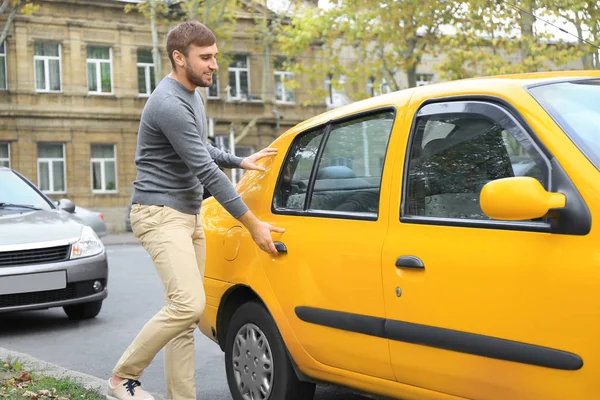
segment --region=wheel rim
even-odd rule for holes
[[[233,347],[232,358],[233,373],[238,389],[244,400],[263,400],[268,399],[271,393],[273,385],[273,360],[270,345],[265,334],[259,327],[251,323],[247,323],[237,332]]]

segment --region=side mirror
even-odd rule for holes
[[[60,199],[57,204],[58,208],[62,210],[66,211],[70,213],[74,213],[75,211],[75,205],[71,200],[67,199]]]
[[[530,177],[514,177],[495,180],[488,183],[483,187],[480,197],[480,205],[483,212],[491,218],[501,220],[524,220],[540,218],[547,214],[550,209],[560,209],[566,207],[566,195],[559,193],[548,193],[537,179]]]

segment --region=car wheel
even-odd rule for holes
[[[101,309],[102,305],[102,300],[91,302],[78,304],[67,306],[62,307],[70,320],[81,320],[88,319],[96,317],[99,313]]]
[[[256,302],[248,302],[240,307],[233,315],[230,321],[226,337],[225,357],[226,371],[229,387],[234,400],[311,400],[314,396],[315,384],[299,381],[292,365],[283,341],[272,318],[264,306]]]

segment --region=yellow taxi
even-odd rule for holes
[[[274,257],[259,250],[245,229],[212,198],[202,206],[208,249],[205,279],[207,306],[199,328],[224,350],[229,387],[235,400],[311,400],[317,382],[347,386],[361,392],[401,399],[591,400],[600,398],[600,228],[592,223],[600,217],[600,70],[515,75],[450,82],[396,92],[341,107],[299,124],[282,135],[270,146],[279,148],[278,156],[264,162],[267,172],[248,171],[236,188],[259,219],[287,230],[272,236],[281,255]]]

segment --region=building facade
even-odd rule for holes
[[[127,2],[116,0],[43,0],[39,11],[30,16],[17,15],[5,43],[0,44],[0,165],[9,166],[25,175],[52,199],[69,198],[77,205],[102,212],[110,232],[123,232],[135,174],[134,157],[140,116],[147,98],[153,89],[152,39],[148,19],[137,12],[124,13]],[[277,56],[269,57],[268,75],[264,74],[265,58],[263,52],[257,49],[251,29],[236,29],[226,46],[230,61],[227,65],[221,65],[215,85],[211,89],[201,90],[206,100],[210,131],[217,145],[230,149],[243,156],[267,146],[279,135],[291,126],[324,110],[326,105],[302,107],[307,91],[293,91],[285,87],[290,74],[281,69]],[[260,10],[248,1],[235,14],[241,28],[247,28],[256,23]],[[163,76],[170,72],[170,64],[164,48],[167,26],[160,26],[159,33]],[[249,123],[251,127],[235,146],[230,146],[232,137],[240,136]]]

